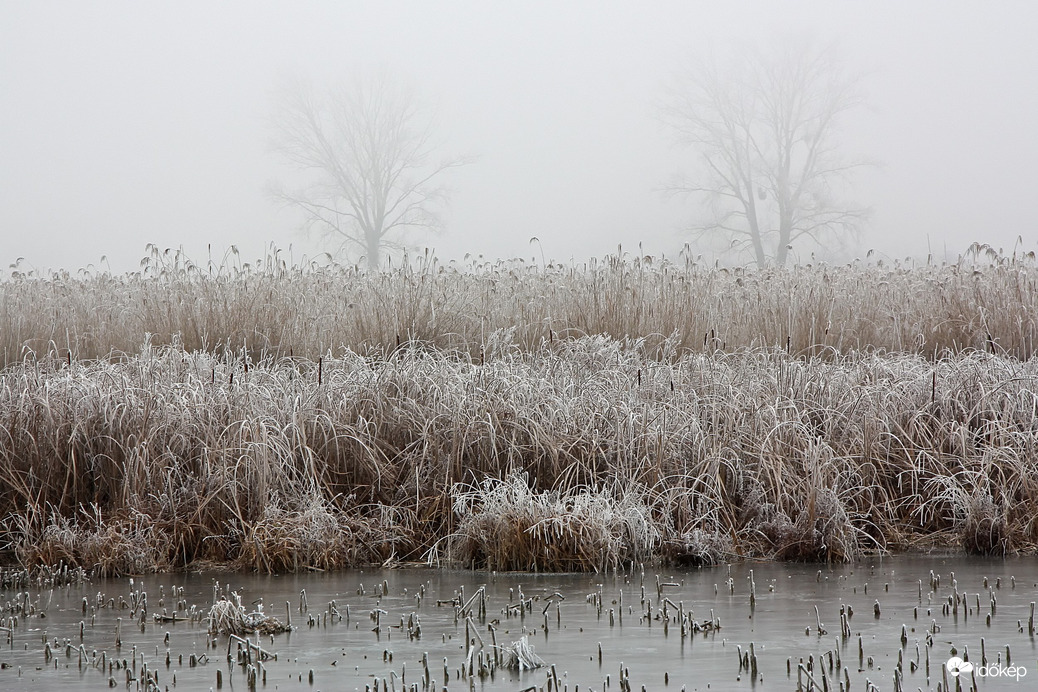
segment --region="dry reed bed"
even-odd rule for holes
[[[243,355],[192,353],[177,347],[146,347],[130,358],[85,362],[53,358],[13,365],[0,374],[0,516],[6,517],[0,538],[25,565],[67,563],[123,574],[214,561],[263,570],[324,569],[374,561],[423,559],[502,569],[603,569],[636,561],[708,562],[743,557],[840,560],[874,550],[902,549],[933,541],[989,553],[1034,549],[1038,534],[1038,363],[973,350],[931,361],[919,355],[855,355],[803,358],[776,349],[680,354],[676,339],[651,349],[642,341],[617,341],[604,336],[555,340],[529,351],[508,331],[489,335],[482,359],[411,343],[384,355],[346,355],[317,362],[285,358],[250,363]]]
[[[620,256],[580,265],[535,265],[518,261],[445,266],[426,256],[381,274],[350,266],[287,262],[277,250],[252,264],[235,261],[199,266],[177,252],[152,250],[136,273],[119,276],[89,271],[42,276],[18,271],[0,284],[0,356],[3,364],[17,363],[28,353],[85,359],[107,357],[112,352],[134,353],[148,337],[156,344],[182,343],[186,349],[216,352],[246,348],[252,353],[315,358],[347,348],[359,354],[385,350],[411,338],[478,357],[488,333],[513,326],[515,341],[528,351],[556,338],[597,334],[644,337],[654,347],[673,335],[680,347],[705,352],[776,347],[811,356],[825,351],[880,350],[929,354],[975,348],[1029,359],[1038,347],[1038,269],[1031,254],[1005,257],[978,245],[956,264],[939,266],[880,265],[813,266],[758,272],[707,267],[694,262]]]

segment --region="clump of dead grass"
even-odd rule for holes
[[[855,529],[847,514],[846,508],[829,488],[820,488],[809,497],[807,505],[797,510],[792,519],[785,511],[777,509],[765,513],[753,527],[767,540],[773,551],[770,556],[780,560],[818,562],[844,562],[860,557],[863,553],[859,546]]]
[[[660,534],[639,494],[631,489],[608,491],[578,487],[539,492],[530,486],[528,474],[513,473],[502,479],[488,478],[477,486],[456,485],[453,490],[455,513],[459,521],[457,532],[449,538],[447,561],[494,570],[557,571],[597,571],[617,568],[632,561],[650,559],[660,540]]]
[[[701,529],[695,529],[664,541],[662,548],[662,557],[669,563],[681,567],[689,567],[712,566],[737,559],[731,537],[715,531],[708,531]]]
[[[391,554],[392,542],[381,529],[377,521],[339,511],[321,497],[315,488],[308,495],[295,502],[296,508],[291,510],[284,508],[284,499],[273,497],[257,520],[244,523],[238,530],[241,535],[235,537],[241,549],[237,561],[238,566],[271,573],[295,572],[304,569],[334,570],[360,564],[383,561]]]
[[[961,541],[963,549],[968,553],[982,555],[1005,555],[1011,547],[1004,514],[988,494],[978,493],[971,498],[966,509],[966,515],[961,528]]]
[[[127,516],[104,520],[98,507],[94,506],[73,517],[66,517],[54,512],[36,517],[31,524],[22,515],[15,518],[24,524],[14,548],[20,564],[32,568],[62,563],[104,577],[152,573],[168,568],[167,560],[170,549],[167,536],[155,528],[145,515],[130,512]]]
[[[232,634],[236,635],[253,634],[271,635],[289,631],[293,628],[281,622],[275,617],[264,612],[261,603],[255,611],[247,611],[242,603],[241,594],[232,591],[230,598],[221,597],[210,609],[208,616],[208,631],[212,634]]]
[[[533,670],[544,666],[544,661],[535,652],[534,647],[530,644],[528,636],[525,635],[518,640],[502,647],[501,656],[502,666],[507,669],[520,671]]]

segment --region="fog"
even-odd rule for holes
[[[121,271],[136,269],[147,244],[184,249],[194,259],[219,258],[232,243],[249,259],[271,245],[293,250],[294,259],[320,250],[319,238],[302,236],[298,213],[278,205],[267,192],[271,181],[287,179],[291,171],[270,152],[273,94],[286,78],[331,85],[358,71],[386,69],[413,83],[436,111],[439,153],[472,156],[475,161],[444,176],[453,193],[441,235],[414,235],[415,247],[431,247],[443,261],[472,256],[578,260],[618,250],[673,255],[690,239],[682,231],[702,210],[693,199],[666,199],[658,190],[694,160],[693,152],[677,147],[656,116],[663,87],[688,58],[776,40],[836,42],[848,67],[862,74],[868,105],[845,120],[839,140],[845,151],[880,163],[856,176],[854,198],[874,210],[853,255],[953,257],[975,240],[1011,250],[1021,236],[1025,250],[1038,246],[1033,206],[1038,154],[1038,53],[1032,46],[1038,6],[1029,2],[783,2],[526,3],[522,2],[129,3],[3,2],[0,9],[0,266],[24,258],[22,268],[80,268],[93,263]]]

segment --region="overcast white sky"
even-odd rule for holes
[[[958,253],[974,240],[1011,248],[1020,235],[1027,250],[1038,247],[1035,213],[1038,162],[1038,3],[1030,2],[553,2],[61,2],[0,0],[0,266],[23,256],[32,267],[80,268],[105,256],[116,271],[135,268],[149,242],[164,248],[182,246],[196,259],[236,243],[249,258],[271,243],[305,252],[296,217],[274,205],[263,189],[286,171],[268,151],[271,92],[285,75],[327,84],[358,70],[384,66],[414,81],[438,108],[445,153],[475,154],[477,163],[452,172],[449,182],[454,192],[443,236],[417,239],[448,260],[469,252],[490,258],[541,255],[528,241],[539,236],[546,256],[568,261],[625,249],[673,253],[686,241],[680,227],[700,212],[692,202],[665,201],[657,191],[692,155],[674,148],[654,116],[662,85],[687,55],[786,36],[838,42],[849,66],[863,72],[870,105],[845,125],[844,149],[884,163],[860,178],[855,197],[875,210],[861,247],[893,255]]]

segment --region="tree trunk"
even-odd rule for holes
[[[367,265],[370,270],[378,270],[381,265],[381,234],[371,231],[365,232],[365,253],[367,260]]]
[[[775,259],[777,267],[784,267],[787,261],[792,229],[792,220],[784,210],[780,212],[780,223],[778,244],[775,254]]]
[[[746,214],[749,225],[750,236],[758,269],[763,269],[767,263],[767,256],[763,244],[763,239],[760,230],[757,217],[756,206],[754,199],[754,191],[750,188],[747,195],[746,208]]]

